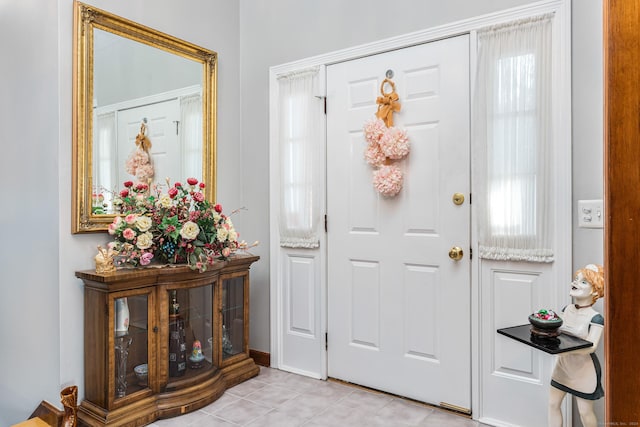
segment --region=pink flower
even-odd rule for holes
[[[132,240],[136,237],[136,233],[130,228],[126,228],[123,232],[122,234],[124,238],[128,240]]]
[[[174,187],[173,187],[169,189],[167,193],[172,199],[176,197],[178,193],[178,190]]]
[[[204,189],[206,186],[204,182],[200,182],[199,187],[202,189]]]
[[[222,211],[222,206],[220,204],[216,204],[214,207],[214,209],[217,213],[221,213]]]
[[[192,195],[193,199],[197,202],[200,202],[204,201],[204,195],[200,192],[194,192]]]
[[[392,197],[398,194],[402,188],[403,180],[403,176],[401,170],[395,165],[385,165],[374,172],[373,183],[376,190],[386,197]]]
[[[137,214],[127,214],[125,218],[125,222],[128,224],[133,224],[135,223],[137,218]]]
[[[108,227],[108,233],[111,235],[115,235],[115,231],[117,227],[117,225],[113,223],[110,223]]]
[[[121,190],[119,194],[120,194],[121,197],[125,198],[129,195],[129,191],[128,189],[124,189],[122,190]]]
[[[369,143],[365,151],[364,156],[367,163],[372,166],[379,166],[383,164],[386,158],[380,147],[378,143]]]
[[[174,187],[179,188],[177,187],[182,187],[182,184],[180,182],[176,182],[174,185]]]
[[[136,190],[141,191],[147,190],[148,189],[148,185],[144,183],[138,183],[136,186]]]
[[[386,128],[385,124],[381,119],[377,118],[373,118],[365,123],[363,128],[364,136],[368,143],[377,143],[382,136]]]
[[[230,248],[226,247],[222,249],[221,253],[224,257],[228,257],[231,253],[231,252]]]
[[[154,174],[154,170],[148,153],[142,149],[138,148],[131,152],[125,163],[125,169],[130,175],[134,175],[138,180],[143,182],[152,179]]]
[[[140,264],[142,265],[146,265],[150,264],[151,260],[153,257],[154,256],[153,253],[147,252],[143,254],[142,254],[140,258]]]
[[[149,163],[145,163],[147,164],[142,164],[137,167],[135,175],[136,177],[139,181],[145,181],[149,180],[153,178],[154,172],[153,166]]]
[[[111,235],[115,235],[115,233],[117,229],[122,221],[122,218],[119,216],[115,216],[114,220],[113,221],[108,227],[108,233]]]
[[[188,178],[187,181],[189,185],[196,186],[194,185],[198,184],[198,180],[195,178]]]
[[[380,148],[386,157],[393,159],[400,159],[409,154],[409,149],[408,136],[404,130],[393,127],[386,130],[379,141]]]

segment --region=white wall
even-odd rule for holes
[[[602,0],[574,0],[572,13],[573,27],[572,49],[573,89],[572,95],[573,121],[573,211],[573,259],[574,271],[590,263],[602,264],[604,259],[603,229],[578,228],[577,200],[603,199],[603,71]],[[598,420],[604,420],[604,399],[600,399],[594,404]],[[602,340],[596,354],[604,368],[604,345]],[[606,317],[602,299],[593,307]],[[580,425],[576,406],[574,403],[574,425]]]
[[[73,276],[76,270],[93,268],[93,257],[97,245],[109,241],[106,234],[71,235],[71,203],[72,41],[73,1],[0,0],[0,94],[0,123],[3,131],[0,173],[5,190],[0,212],[1,237],[0,242],[1,299],[0,317],[0,425],[5,426],[26,419],[43,399],[59,406],[59,391],[64,385],[77,384],[80,388],[79,398],[84,397],[83,348],[83,289],[81,281]],[[240,170],[239,8],[237,3],[223,0],[184,0],[178,5],[172,0],[131,0],[127,1],[87,0],[89,4],[218,52],[219,56],[218,89],[218,154],[220,159],[218,177],[218,199],[227,210],[240,206]]]
[[[59,122],[58,118],[57,21],[56,3],[33,0],[14,1],[0,0],[0,126],[2,130],[0,162],[0,181],[4,189],[0,209],[0,425],[7,426],[31,413],[42,399],[58,400],[60,363],[58,273],[59,238],[58,234],[59,210],[58,166],[55,161],[58,156]]]

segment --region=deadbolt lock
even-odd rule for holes
[[[451,259],[457,261],[461,260],[463,256],[463,252],[462,248],[455,246],[450,249],[449,254],[448,254]]]
[[[454,203],[454,204],[459,205],[463,204],[465,199],[464,194],[460,193],[454,193],[452,199]]]

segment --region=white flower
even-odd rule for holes
[[[138,248],[142,250],[147,249],[152,246],[153,242],[152,240],[153,236],[151,232],[146,232],[139,235],[138,234],[136,245]]]
[[[238,234],[237,233],[234,229],[230,229],[232,230],[229,230],[229,235],[228,237],[229,241],[233,242],[237,241]]]
[[[227,238],[229,234],[229,231],[225,228],[219,228],[217,231],[217,240],[220,242],[224,242]]]
[[[136,219],[135,224],[139,231],[144,232],[148,231],[151,227],[152,225],[152,221],[150,217],[146,216],[141,216]]]
[[[158,200],[156,203],[159,206],[163,208],[167,208],[171,207],[172,203],[172,201],[171,197],[167,194],[163,194]]]
[[[196,223],[191,221],[186,221],[183,225],[180,231],[180,235],[185,239],[187,240],[191,240],[195,239],[198,235],[200,231],[199,227]]]

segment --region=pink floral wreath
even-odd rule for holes
[[[397,164],[391,164],[395,160],[400,160],[407,156],[410,150],[408,136],[405,130],[393,127],[393,112],[400,111],[399,97],[395,91],[395,85],[390,79],[384,79],[380,88],[382,96],[377,98],[378,110],[375,118],[365,122],[363,130],[367,146],[364,155],[366,162],[373,167],[376,168],[373,173],[373,187],[384,196],[389,197],[396,196],[402,188],[403,182],[403,173]],[[384,89],[385,82],[392,86],[392,92],[385,93]]]
[[[135,142],[136,146],[127,158],[125,165],[126,172],[136,178],[139,183],[149,184],[152,180],[154,176],[154,169],[151,157],[149,151],[152,145],[150,140],[146,137],[147,128],[145,124],[141,123],[140,131],[136,138]]]

